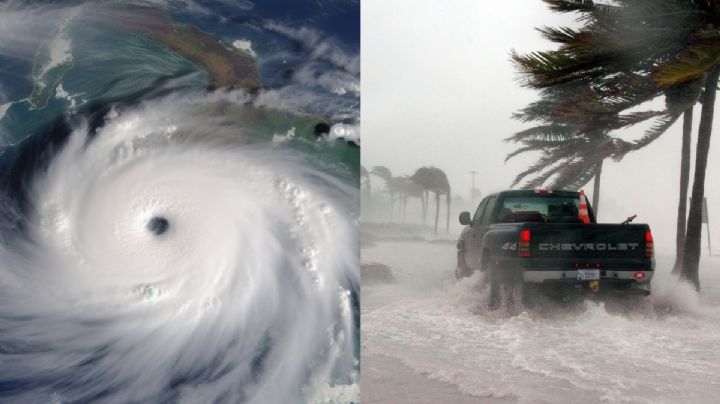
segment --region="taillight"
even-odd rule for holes
[[[535,188],[534,193],[544,195],[552,194],[553,192],[552,190],[542,189],[536,189]]]
[[[645,256],[649,258],[654,256],[654,242],[652,234],[650,230],[648,228],[645,233],[645,245],[646,249],[645,252]]]
[[[521,229],[520,231],[518,247],[518,253],[520,257],[530,257],[530,246],[531,236],[530,229]]]

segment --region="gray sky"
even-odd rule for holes
[[[551,13],[540,0],[517,2],[489,2],[470,0],[363,0],[361,56],[362,85],[362,162],[368,169],[376,165],[386,165],[396,176],[409,174],[422,165],[435,165],[448,174],[454,192],[467,197],[471,183],[470,170],[480,171],[475,183],[486,193],[507,188],[515,176],[538,156],[532,155],[516,158],[504,164],[504,157],[516,147],[504,142],[504,138],[529,126],[511,119],[510,115],[536,98],[536,92],[519,87],[518,76],[509,60],[509,51],[513,48],[521,52],[550,49],[555,45],[542,39],[534,28],[538,26],[575,25],[574,16]],[[654,230],[656,242],[661,249],[674,246],[681,136],[681,124],[677,123],[664,136],[643,150],[629,155],[618,164],[607,159],[603,169],[599,220],[615,223],[634,213],[639,215],[636,221],[649,223]],[[715,253],[720,253],[720,208],[720,181],[718,177],[720,170],[720,121],[715,123],[705,187],[709,204]],[[647,126],[638,126],[624,132],[614,132],[614,136],[630,139],[640,137]],[[694,138],[700,113],[697,106],[695,113]],[[583,187],[589,195],[592,190],[592,182]]]

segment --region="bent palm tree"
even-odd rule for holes
[[[387,167],[383,166],[376,166],[371,169],[370,174],[376,175],[384,180],[386,188],[390,196],[390,222],[394,221],[393,220],[394,207],[395,193],[395,189],[392,183],[392,173]]]
[[[365,167],[361,165],[360,168],[360,186],[363,192],[362,195],[362,211],[367,212],[372,212],[372,199],[370,173]],[[369,218],[365,217],[364,219],[366,220]]]
[[[371,197],[372,193],[371,192],[371,185],[370,174],[368,170],[363,166],[361,165],[360,169],[361,183],[361,187],[364,188],[365,192],[366,199],[369,201]]]
[[[423,189],[428,192],[433,192],[435,195],[436,209],[436,213],[434,225],[434,233],[437,234],[439,217],[440,203],[440,199],[441,195],[445,195],[447,212],[446,219],[446,232],[449,233],[449,223],[451,200],[451,190],[447,176],[441,169],[434,167],[420,167],[410,178]]]
[[[704,198],[704,186],[712,127],[717,86],[720,67],[715,66],[707,76],[705,87],[702,98],[702,104],[696,151],[695,169],[687,227],[681,272],[681,277],[689,281],[699,290],[700,286],[698,270],[699,266],[701,247],[702,207],[702,202]]]
[[[424,220],[424,209],[426,208],[425,199],[425,193],[423,188],[412,180],[407,176],[405,177],[397,177],[397,187],[399,188],[400,198],[400,209],[403,223],[405,222],[405,218],[407,206],[407,202],[409,198],[419,198],[423,209],[423,217],[420,219]]]

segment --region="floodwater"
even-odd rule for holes
[[[383,263],[391,267],[395,280],[389,283],[363,282],[362,313],[362,376],[361,395],[363,403],[428,403],[447,402],[470,403],[585,403],[608,402],[657,403],[717,403],[720,393],[720,257],[702,258],[700,275],[703,289],[699,295],[670,275],[673,258],[659,256],[652,296],[632,302],[624,307],[612,302],[585,301],[573,307],[566,307],[550,300],[509,312],[503,309],[491,312],[486,308],[487,294],[482,273],[458,282],[454,279],[455,247],[453,242],[435,243],[417,241],[383,241],[362,247],[362,261]]]

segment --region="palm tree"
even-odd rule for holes
[[[685,237],[686,231],[687,199],[690,170],[690,155],[693,108],[689,108],[684,112],[683,119],[683,130],[681,152],[681,168],[679,190],[679,197],[676,230],[676,257],[672,272],[677,275],[680,271],[683,263]]]
[[[363,187],[365,191],[366,198],[369,202],[371,195],[371,185],[370,174],[368,170],[363,166],[361,165],[360,169],[361,183],[361,187]]]
[[[446,221],[446,232],[449,233],[449,223],[451,199],[451,190],[447,176],[441,169],[434,167],[421,167],[410,177],[412,181],[419,185],[426,192],[432,192],[435,194],[436,212],[434,227],[434,233],[437,235],[440,205],[440,199],[441,195],[445,195],[447,212]]]
[[[405,220],[405,211],[407,203],[408,191],[408,184],[409,180],[405,177],[391,177],[387,183],[387,187],[391,194],[391,199],[394,195],[398,200],[398,215],[403,223]]]
[[[372,200],[371,183],[370,174],[368,170],[362,164],[360,167],[360,186],[363,191],[362,198],[362,211],[369,214],[372,210]],[[368,220],[370,218],[363,216],[364,220]]]
[[[692,125],[693,115],[693,105],[699,100],[702,90],[702,81],[698,80],[681,86],[674,86],[667,90],[665,98],[667,110],[672,112],[675,116],[683,115],[683,124],[681,154],[681,164],[679,184],[679,195],[678,210],[676,228],[676,257],[672,272],[679,273],[683,262],[686,227],[687,206],[690,169]]]
[[[405,222],[405,216],[408,198],[419,198],[423,209],[423,217],[421,218],[424,222],[424,211],[426,207],[425,200],[425,193],[423,188],[412,180],[407,176],[403,177],[395,177],[394,180],[396,186],[399,190],[400,198],[400,212],[403,222]]]
[[[410,179],[409,177],[406,177],[406,187],[407,187],[406,191],[408,197],[416,198],[420,199],[421,205],[422,207],[426,207],[425,193],[422,187],[421,187]],[[421,219],[424,221],[424,211]]]
[[[414,174],[409,177],[423,192],[423,205],[422,209],[423,213],[423,218],[422,223],[425,224],[426,222],[427,212],[429,200],[429,196],[430,190],[433,185],[433,175],[432,170],[428,167],[422,167],[417,169]]]
[[[620,0],[606,4],[598,4],[585,0],[545,0],[553,10],[561,12],[581,12],[585,25],[579,30],[567,28],[544,28],[540,30],[548,38],[563,45],[556,51],[538,52],[523,56],[513,55],[514,61],[529,75],[528,86],[544,87],[579,81],[592,82],[604,89],[632,89],[631,98],[647,100],[673,87],[691,86],[699,82],[704,84],[701,124],[698,130],[698,143],[691,204],[683,250],[681,276],[694,284],[699,289],[697,272],[700,248],[701,206],[714,106],[707,103],[714,100],[717,83],[716,68],[720,62],[720,4],[718,0],[695,1],[673,0]],[[658,136],[674,122],[672,111],[656,125]],[[682,209],[681,203],[678,208],[678,231],[683,229],[680,216]],[[691,116],[681,112],[685,120]],[[644,79],[636,82],[636,76]]]
[[[395,189],[392,184],[393,180],[392,173],[387,167],[383,166],[374,166],[370,172],[370,174],[376,175],[384,180],[386,188],[390,195],[390,222],[394,221],[393,220],[394,207],[395,193]]]
[[[702,202],[704,198],[704,186],[712,127],[718,78],[720,74],[720,67],[714,66],[707,75],[702,98],[702,104],[695,158],[695,169],[690,204],[681,272],[681,277],[689,281],[698,290],[700,289],[699,276],[698,272],[701,248]]]

